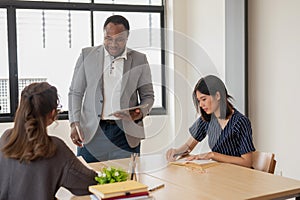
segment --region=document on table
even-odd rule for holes
[[[173,165],[188,167],[187,168],[199,170],[199,171],[204,172],[204,170],[210,167],[212,167],[218,165],[219,163],[215,161],[211,160],[196,160],[188,161],[184,159],[182,159],[172,162],[169,163]]]
[[[204,164],[212,163],[216,163],[216,161],[210,160],[196,160],[188,161],[184,159],[180,159],[174,162],[175,163],[182,164],[189,163],[193,163],[201,165]]]

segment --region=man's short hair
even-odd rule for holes
[[[108,23],[119,24],[120,24],[124,25],[125,29],[129,31],[130,29],[129,23],[127,19],[124,17],[120,15],[114,15],[109,17],[108,17],[105,22],[103,28],[105,28],[106,27]]]

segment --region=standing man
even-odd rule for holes
[[[130,153],[140,153],[140,141],[145,138],[143,123],[143,119],[151,110],[154,100],[154,95],[150,67],[147,60],[146,55],[126,47],[130,29],[127,19],[119,15],[114,15],[106,19],[104,26],[104,45],[93,47],[84,48],[76,64],[69,92],[69,119],[71,128],[71,132],[70,136],[74,144],[78,146],[77,151],[78,156],[82,156],[87,162],[93,162],[130,157]],[[112,113],[121,109],[132,107],[142,104],[142,108],[128,112],[128,115],[109,115]]]

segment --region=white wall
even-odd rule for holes
[[[166,70],[167,115],[163,116],[153,116],[146,118],[145,122],[148,139],[144,140],[142,146],[142,151],[144,154],[155,153],[164,153],[166,149],[172,146],[176,147],[182,144],[186,140],[189,135],[188,129],[195,120],[197,116],[192,101],[192,95],[193,87],[201,76],[212,73],[217,74],[224,79],[225,73],[224,64],[225,66],[225,23],[225,5],[224,0],[189,0],[189,4],[181,0],[168,0],[166,3],[167,12],[166,35],[167,40],[166,55],[167,53]],[[195,153],[202,151],[209,151],[207,141],[205,141],[194,150]]]
[[[167,45],[167,61],[166,65],[167,73],[167,82],[166,86],[167,94],[167,101],[168,112],[166,116],[152,116],[146,119],[146,133],[151,137],[143,142],[142,149],[143,153],[155,153],[159,152],[163,153],[168,147],[173,146],[177,147],[183,143],[189,135],[188,129],[195,120],[197,116],[192,101],[192,92],[194,86],[201,76],[212,73],[217,74],[224,78],[225,74],[224,64],[225,48],[225,24],[224,15],[225,5],[223,0],[189,0],[189,4],[181,0],[166,0],[167,13],[167,27],[166,31]],[[194,150],[194,152],[209,151],[206,140]]]
[[[197,115],[192,100],[192,93],[194,86],[203,75],[211,74],[215,74],[219,76],[224,80],[225,74],[224,64],[225,48],[225,7],[224,0],[189,0],[188,2],[180,0],[174,0],[174,16],[175,20],[174,27],[175,35],[179,38],[185,38],[181,40],[177,39],[174,40],[175,52],[181,52],[180,49],[185,47],[185,51],[180,58],[176,57],[174,69],[176,73],[174,77],[175,81],[175,89],[177,97],[181,100],[177,104],[175,115],[176,117],[176,133],[178,134],[175,141],[176,146],[181,145],[186,139],[189,136],[188,129],[198,116]],[[209,150],[206,140],[204,142],[198,145],[194,152],[207,151]],[[183,75],[184,80],[180,79],[177,74]]]
[[[300,109],[299,105],[300,99],[299,87],[300,83],[300,61],[299,57],[300,53],[300,28],[299,24],[300,18],[300,0],[249,0],[249,102],[249,115],[252,122],[255,142],[257,149],[265,151],[270,151],[276,153],[277,165],[276,171],[282,171],[283,176],[292,177],[300,180],[299,163],[300,165],[299,146],[300,137],[299,132],[299,118]]]

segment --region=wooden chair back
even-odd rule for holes
[[[276,165],[276,160],[273,158],[275,157],[274,153],[266,152],[255,151],[252,155],[252,166],[254,169],[270,173],[274,174],[275,169]]]

